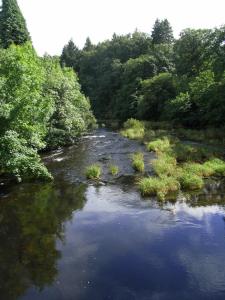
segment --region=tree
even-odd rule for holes
[[[94,47],[89,37],[87,37],[83,50],[85,51],[89,51],[93,50]]]
[[[79,72],[79,62],[81,54],[79,49],[78,48],[74,43],[72,39],[68,42],[68,43],[63,49],[62,54],[60,59],[61,61],[61,65],[63,66],[70,67],[74,69],[74,71]]]
[[[138,106],[138,114],[140,118],[147,120],[159,120],[161,117],[165,106],[168,101],[176,96],[176,82],[171,73],[161,73],[160,74],[150,79],[142,81]]]
[[[77,77],[72,68],[61,68],[58,60],[50,57],[45,57],[43,60],[43,66],[45,70],[46,78],[43,92],[54,104],[54,112],[50,118],[47,137],[47,146],[50,148],[54,148],[68,144],[72,144],[74,139],[95,124],[95,120],[90,109],[90,105],[89,101],[81,92]]]
[[[9,47],[13,43],[17,45],[23,44],[28,41],[30,41],[30,36],[26,26],[26,22],[24,18],[18,5],[16,0],[2,0],[2,10],[0,16],[0,35],[2,46],[5,48]]]
[[[187,29],[182,31],[180,35],[180,39],[177,40],[174,46],[174,50],[175,62],[176,68],[178,75],[184,75],[188,77],[192,77],[197,76],[202,68],[208,68],[208,65],[210,65],[210,60],[209,51],[211,30],[199,29],[198,30],[192,29]]]
[[[13,45],[6,49],[1,49],[0,52],[0,139],[1,146],[0,153],[0,171],[14,175],[20,180],[23,178],[30,178],[37,177],[42,178],[51,177],[47,170],[41,162],[37,152],[45,146],[43,141],[47,131],[47,125],[49,118],[53,111],[53,102],[43,94],[44,73],[39,59],[30,43],[27,43],[22,46],[17,46]]]
[[[173,35],[173,31],[171,26],[168,20],[166,19],[165,19],[161,21],[158,19],[157,18],[153,27],[152,33],[151,35],[153,44],[168,44],[172,43],[174,39]]]

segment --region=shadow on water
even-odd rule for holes
[[[85,199],[84,195],[86,187],[83,184],[77,187],[66,182],[62,182],[56,186],[52,184],[41,185],[37,184],[22,185],[10,193],[4,200],[0,202],[0,293],[1,299],[7,300],[16,299],[26,291],[30,286],[34,285],[40,290],[53,283],[57,275],[57,261],[61,256],[60,252],[56,247],[56,240],[64,240],[64,231],[63,222],[71,219],[75,210],[82,209],[85,203]]]

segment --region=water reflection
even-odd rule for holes
[[[72,218],[73,212],[75,210],[83,208],[85,201],[84,194],[85,190],[85,186],[75,187],[64,182],[56,187],[52,184],[40,185],[24,185],[14,191],[0,202],[0,291],[1,299],[7,300],[16,299],[26,291],[32,284],[41,290],[47,285],[51,285],[54,281],[57,275],[57,261],[61,256],[60,251],[56,250],[56,239],[64,240],[64,227],[63,222]]]

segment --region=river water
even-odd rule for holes
[[[93,134],[82,139],[77,145],[47,154],[43,158],[55,178],[54,183],[34,183],[22,184],[1,190],[0,205],[0,299],[5,300],[17,299],[26,300],[145,300],[225,299],[225,192],[223,183],[210,183],[200,193],[189,196],[180,195],[177,201],[162,203],[153,198],[143,199],[137,191],[130,160],[130,154],[136,151],[144,151],[147,168],[146,172],[151,175],[152,171],[149,162],[155,155],[146,152],[143,146],[134,141],[130,141],[111,131],[100,129]],[[96,185],[86,181],[84,174],[85,167],[96,161],[103,166],[103,181]],[[112,162],[119,165],[121,172],[115,180],[108,173],[108,165]]]

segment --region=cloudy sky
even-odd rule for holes
[[[78,46],[82,47],[88,35],[94,43],[110,38],[114,32],[121,34],[132,32],[136,29],[149,33],[156,18],[168,18],[174,29],[175,36],[178,36],[181,30],[188,27],[197,28],[211,28],[225,24],[225,1],[223,0],[62,0],[17,0],[25,17],[36,49],[41,56],[46,52],[52,55],[61,53],[63,47],[71,37]]]

